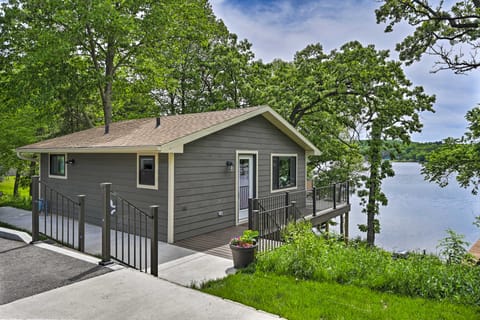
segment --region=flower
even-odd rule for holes
[[[249,230],[245,230],[242,236],[236,237],[231,239],[230,244],[234,246],[245,248],[249,248],[255,246],[256,244],[256,238],[259,234],[258,231]]]

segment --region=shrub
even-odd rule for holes
[[[366,287],[381,291],[413,296],[448,300],[467,304],[480,305],[480,268],[461,264],[446,264],[437,257],[432,255],[410,254],[407,259],[392,259],[391,253],[378,248],[370,248],[360,242],[355,242],[351,245],[347,245],[336,237],[324,238],[315,236],[311,231],[311,225],[307,223],[300,223],[288,227],[285,236],[287,244],[273,251],[258,255],[257,268],[261,271],[294,276],[298,278],[322,281],[329,281]]]
[[[23,197],[15,197],[8,195],[3,194],[0,198],[0,207],[4,206],[8,206],[18,208],[20,209],[31,210],[31,198]]]

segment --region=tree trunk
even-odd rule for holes
[[[13,192],[13,196],[15,197],[19,197],[19,193],[20,177],[20,170],[18,168],[16,169],[15,178]]]
[[[375,222],[375,216],[378,214],[377,209],[377,197],[379,190],[380,179],[381,153],[381,127],[376,120],[372,125],[372,131],[370,139],[370,147],[368,153],[369,153],[370,163],[369,190],[367,206],[366,210],[367,216],[367,244],[370,246],[374,246],[375,240],[375,233],[376,229]]]
[[[37,164],[35,161],[31,161],[30,163],[29,170],[29,177],[31,180],[31,177],[35,175],[35,171]],[[32,185],[33,184],[29,183],[29,195],[32,195]]]

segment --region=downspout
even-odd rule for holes
[[[40,160],[37,158],[30,158],[25,156],[21,154],[21,151],[16,151],[17,157],[21,159],[22,160],[24,160],[33,162],[37,162]]]

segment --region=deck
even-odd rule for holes
[[[182,240],[175,242],[175,245],[196,251],[205,253],[229,259],[232,259],[231,251],[229,247],[229,243],[232,238],[242,235],[243,231],[247,229],[247,224],[244,224],[235,226],[203,234]]]
[[[174,243],[175,245],[196,251],[201,252],[228,259],[232,259],[231,251],[229,247],[229,243],[232,238],[242,235],[243,231],[248,228],[248,224],[241,224],[243,225],[234,226],[181,240]],[[329,220],[350,210],[350,204],[343,204],[334,209],[332,208],[319,211],[315,216],[311,215],[301,217],[300,219],[311,221],[314,225],[327,222]],[[273,244],[270,242],[275,242],[274,240],[262,239],[260,241],[265,242],[265,247],[270,247],[272,248],[280,246],[277,244]],[[349,230],[347,226],[345,230]]]
[[[480,240],[479,240],[470,248],[469,253],[473,255],[477,260],[478,261],[480,261]]]

